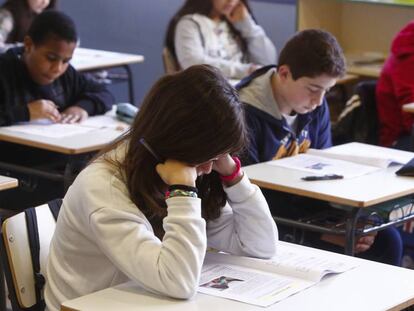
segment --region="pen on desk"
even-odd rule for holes
[[[313,181],[326,180],[330,180],[343,179],[343,177],[342,175],[334,174],[330,174],[326,175],[322,175],[316,176],[317,175],[311,176],[306,176],[301,178],[302,180],[307,181]]]

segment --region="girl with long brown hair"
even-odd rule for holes
[[[34,18],[44,10],[55,9],[57,5],[57,0],[7,0],[0,8],[0,47],[6,43],[12,44],[10,43],[22,42]]]
[[[251,12],[247,0],[187,0],[171,20],[167,29],[165,44],[183,69],[196,64],[208,64],[218,67],[227,78],[240,79],[261,66],[276,63],[276,51],[274,45],[266,35],[262,27],[257,24]]]
[[[58,310],[63,301],[118,284],[131,279],[149,291],[178,298],[190,298],[196,291],[207,246],[234,254],[266,258],[274,256],[278,233],[267,204],[259,188],[251,184],[241,168],[235,153],[243,149],[246,143],[246,134],[243,111],[236,92],[216,68],[205,65],[191,67],[177,74],[163,77],[149,91],[129,132],[83,170],[65,195],[50,250],[45,296],[49,310]]]

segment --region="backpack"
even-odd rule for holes
[[[378,121],[375,96],[376,84],[376,80],[362,81],[356,86],[355,93],[347,102],[336,123],[332,125],[332,136],[333,144],[336,145],[351,142],[359,142],[377,145],[378,143]]]

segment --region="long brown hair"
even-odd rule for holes
[[[190,14],[199,14],[204,15],[208,17],[213,9],[212,0],[186,0],[182,6],[172,18],[168,25],[164,43],[175,58],[176,56],[174,39],[176,26],[180,19],[184,16]],[[239,31],[224,17],[223,17],[229,26],[230,30],[234,35],[241,46],[243,53],[247,52],[247,44],[246,40],[242,37]],[[254,19],[253,15],[247,0],[240,0],[247,8],[250,14]]]
[[[14,26],[6,41],[8,43],[22,42],[33,20],[38,14],[31,9],[28,3],[28,0],[8,0],[0,7],[7,9],[12,14]],[[50,0],[49,5],[44,10],[52,9],[56,9],[58,0]]]
[[[158,160],[140,143],[140,139],[144,138],[158,156],[164,159],[173,159],[192,164],[200,164],[227,152],[233,153],[241,150],[246,144],[246,134],[243,110],[235,90],[220,73],[218,69],[207,65],[195,65],[177,74],[165,76],[155,83],[145,98],[138,114],[129,132],[105,152],[115,148],[120,144],[127,143],[127,149],[125,159],[115,164],[125,180],[131,199],[151,222],[157,235],[162,236],[162,219],[167,215],[164,194],[166,186],[155,170]],[[202,200],[202,215],[207,220],[212,220],[220,216],[220,211],[226,201],[226,196],[218,174],[213,171],[211,174],[199,177],[197,181],[199,196]],[[107,155],[106,160],[112,162]]]

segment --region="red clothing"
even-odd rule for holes
[[[410,134],[412,125],[414,121],[414,116],[410,113],[402,112],[402,105],[409,103],[414,102],[414,19],[400,31],[393,40],[391,47],[391,53],[389,57],[386,61],[377,84],[376,94],[377,108],[380,125],[380,144],[386,146],[390,146],[398,139],[402,136]]]

